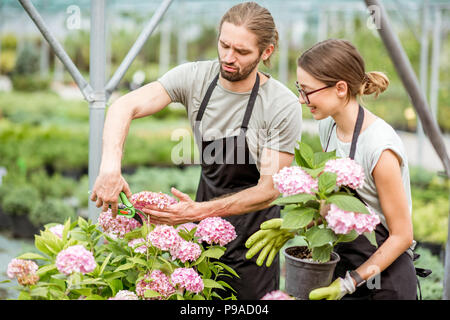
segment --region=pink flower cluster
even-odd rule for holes
[[[62,238],[63,228],[64,230],[64,225],[60,224],[58,224],[54,226],[49,228],[49,232],[50,231],[54,234],[60,238]]]
[[[158,208],[163,209],[173,204],[177,203],[176,199],[168,195],[161,192],[143,191],[132,195],[129,202],[133,203],[134,207],[138,209],[142,209],[148,206],[152,206],[156,205]]]
[[[273,175],[273,179],[274,185],[284,197],[302,193],[314,194],[314,190],[318,190],[318,182],[314,179],[307,173],[301,168],[297,166],[292,166],[288,167],[285,167],[277,173]]]
[[[133,239],[128,242],[128,246],[132,248],[133,248],[134,252],[139,253],[145,254],[147,250],[147,244],[145,239],[143,238],[136,238],[138,239]]]
[[[38,269],[38,265],[33,261],[29,260],[17,259],[12,259],[7,267],[7,275],[10,279],[17,278],[19,284],[24,285],[34,285],[39,281],[39,277],[36,273]]]
[[[179,235],[177,230],[171,226],[165,225],[157,225],[153,231],[148,234],[147,239],[152,245],[164,251],[169,251],[171,255],[173,260],[178,259],[182,262],[190,261],[194,261],[198,259],[201,254],[201,249],[199,245],[195,243],[191,242],[185,240]]]
[[[183,288],[191,292],[197,293],[201,292],[204,288],[204,284],[202,279],[196,271],[192,268],[178,268],[174,270],[171,276],[171,280],[174,285],[180,287],[178,288]]]
[[[328,160],[325,165],[324,172],[332,172],[337,174],[337,186],[348,186],[354,189],[360,188],[363,186],[365,177],[364,170],[357,162],[350,158],[342,158],[336,159]]]
[[[129,218],[119,215],[116,216],[116,218],[113,217],[111,209],[109,209],[105,212],[101,213],[98,219],[98,225],[102,228],[103,232],[107,234],[113,238],[124,238],[125,234],[141,226],[141,225],[137,220]]]
[[[198,225],[195,235],[197,237],[199,237],[199,241],[204,241],[210,244],[218,244],[223,246],[235,239],[237,237],[234,226],[229,222],[219,217],[210,217],[201,221]]]
[[[84,274],[92,272],[96,266],[96,262],[92,253],[84,248],[82,245],[73,245],[64,250],[60,251],[57,256],[55,263],[58,271],[66,275],[69,275],[75,272],[80,272]]]
[[[164,251],[168,251],[172,248],[177,247],[179,243],[183,240],[176,230],[172,226],[164,225],[156,225],[156,227],[148,234],[147,239],[154,246]]]
[[[138,296],[133,292],[126,290],[121,290],[117,292],[117,294],[113,297],[107,299],[109,300],[138,300]]]
[[[337,234],[347,234],[354,229],[359,235],[365,232],[372,232],[380,222],[378,215],[374,213],[369,209],[370,214],[357,213],[353,212],[345,211],[341,209],[334,204],[331,204],[328,213],[325,218],[327,222],[329,227]]]
[[[142,280],[139,281],[136,285],[136,292],[139,297],[146,299],[150,299],[145,297],[145,292],[148,290],[152,290],[157,292],[162,295],[157,299],[161,300],[168,297],[173,294],[176,290],[169,280],[169,279],[161,270],[155,270],[150,273],[147,273]]]
[[[265,294],[261,299],[262,300],[293,300],[294,298],[284,292],[280,290],[275,290]]]
[[[197,227],[197,224],[191,222],[187,222],[189,223],[186,223],[179,225],[176,229],[178,232],[182,230],[187,231],[185,232],[189,232],[193,229]]]
[[[197,260],[200,256],[202,252],[202,251],[199,245],[195,243],[189,241],[185,241],[184,238],[182,241],[178,243],[178,245],[170,249],[170,253],[172,257],[173,260],[178,259],[182,262],[185,263],[186,261],[190,261],[192,262]]]

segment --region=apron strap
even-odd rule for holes
[[[210,84],[204,97],[201,103],[199,110],[197,114],[196,119],[194,126],[194,133],[196,137],[200,137],[199,126],[205,111],[208,104],[213,91],[217,84],[219,77],[218,73]],[[241,128],[244,132],[247,130],[249,122],[259,89],[260,78],[257,72],[256,80],[251,92],[250,96],[244,116],[243,122],[242,123]]]
[[[251,93],[246,110],[244,116],[243,123],[242,121],[241,129],[245,132],[247,131],[248,125],[257,96],[259,88],[260,80],[259,74],[257,72],[255,84],[252,89]]]
[[[354,158],[356,150],[357,141],[359,137],[364,119],[364,109],[359,105],[358,113],[357,117],[357,121],[356,121],[353,133],[349,157],[354,160]],[[326,149],[325,147],[325,152],[327,152],[330,140],[332,133],[333,130],[336,125],[336,123],[334,122],[331,129],[327,142]]]

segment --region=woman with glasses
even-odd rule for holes
[[[358,190],[358,196],[370,209],[379,215],[381,222],[375,230],[378,248],[374,246],[362,235],[352,242],[339,243],[335,248],[341,259],[336,268],[334,276],[335,281],[328,287],[313,290],[310,294],[310,299],[417,299],[417,280],[413,260],[412,250],[414,245],[411,212],[411,201],[410,182],[407,157],[401,140],[391,126],[362,106],[362,96],[373,94],[377,96],[388,88],[389,79],[382,72],[366,72],[363,59],[358,51],[350,42],[345,40],[329,39],[315,45],[300,56],[297,69],[297,86],[300,102],[308,107],[313,116],[319,123],[319,135],[324,152],[335,150],[338,157],[350,157],[363,166],[365,173],[364,187]]]

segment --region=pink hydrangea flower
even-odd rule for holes
[[[146,253],[147,249],[146,240],[143,238],[136,238],[138,239],[133,239],[128,242],[128,246],[135,249],[132,250],[137,253],[142,253],[142,254]]]
[[[116,216],[116,218],[113,217],[111,209],[109,209],[105,212],[101,213],[98,219],[98,224],[104,232],[113,238],[118,238],[122,239],[125,235],[127,233],[141,226],[141,225],[137,220],[129,218],[119,215]]]
[[[210,217],[201,221],[198,225],[195,235],[197,237],[199,237],[199,241],[204,241],[210,244],[219,244],[223,246],[235,239],[237,237],[234,226],[229,222],[219,217]]]
[[[57,256],[55,263],[58,271],[66,275],[69,275],[75,272],[80,272],[84,274],[92,272],[96,266],[96,262],[92,253],[86,249],[81,245],[73,245],[64,250],[60,251]]]
[[[126,290],[121,290],[117,292],[117,294],[113,297],[107,299],[109,300],[138,300],[138,296],[133,292]]]
[[[191,292],[197,293],[201,292],[204,288],[204,284],[202,279],[198,273],[192,268],[178,268],[174,270],[171,276],[171,280],[174,285],[180,287],[178,288],[183,288]]]
[[[302,193],[314,194],[314,190],[318,190],[318,182],[314,179],[307,173],[301,168],[297,166],[292,166],[290,167],[285,167],[277,173],[272,176],[274,185],[284,197]]]
[[[172,248],[176,248],[183,239],[179,236],[177,231],[171,226],[165,225],[156,225],[156,227],[148,234],[147,239],[154,246],[162,250],[167,251]]]
[[[198,225],[196,223],[188,222],[189,223],[185,223],[180,225],[175,229],[178,231],[183,230],[189,232],[193,229],[197,227]]]
[[[39,281],[39,277],[36,273],[38,269],[38,265],[33,261],[29,260],[17,259],[12,259],[7,267],[7,275],[10,279],[17,278],[19,284],[24,285],[34,285]]]
[[[64,225],[60,224],[58,224],[54,226],[50,228],[49,227],[49,232],[50,231],[54,234],[60,238],[62,238],[63,228],[64,230]]]
[[[178,259],[182,262],[190,261],[192,262],[198,259],[201,255],[202,251],[199,245],[195,243],[188,241],[183,240],[179,242],[177,246],[170,249],[170,253],[172,256],[172,260]]]
[[[364,169],[357,162],[350,158],[341,158],[339,159],[332,159],[327,161],[325,165],[324,172],[332,172],[337,174],[337,186],[348,186],[354,189],[361,188],[364,184],[364,177],[365,179]]]
[[[162,209],[166,208],[171,205],[177,203],[176,199],[164,193],[160,192],[143,191],[132,195],[129,202],[133,203],[134,207],[141,210],[147,206],[155,205],[159,208]]]
[[[147,273],[144,278],[136,283],[136,292],[139,297],[146,299],[150,299],[145,297],[145,292],[148,290],[152,290],[157,292],[162,295],[157,299],[161,300],[168,297],[173,294],[176,290],[172,284],[170,283],[169,279],[161,270],[155,270],[150,273]]]
[[[261,299],[262,300],[293,300],[293,297],[280,290],[275,290],[265,294]]]
[[[380,221],[379,217],[369,209],[370,214],[356,213],[342,210],[334,204],[330,204],[330,209],[325,217],[329,227],[337,234],[347,234],[354,229],[358,234],[362,234],[364,232],[372,232]]]

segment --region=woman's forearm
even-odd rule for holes
[[[356,269],[356,270],[361,277],[366,280],[370,278],[375,276],[383,271],[388,267],[403,253],[409,248],[412,242],[412,237],[406,234],[404,235],[390,235],[386,240],[375,252],[368,260]]]

